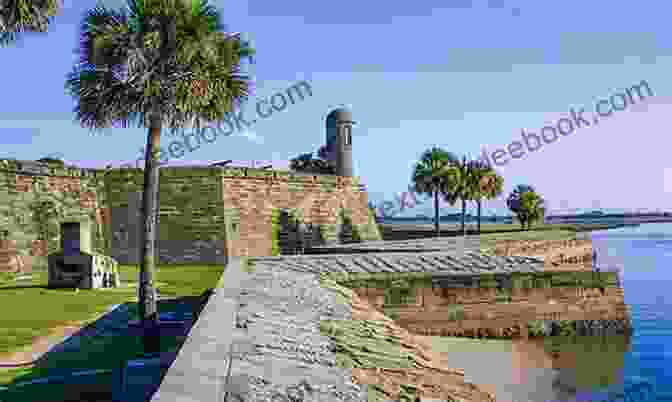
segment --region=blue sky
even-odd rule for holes
[[[520,129],[535,131],[565,114],[571,106],[584,105],[589,112],[595,101],[646,80],[656,96],[602,121],[599,126],[579,130],[497,169],[504,177],[507,194],[515,184],[532,184],[544,195],[552,211],[600,208],[621,210],[668,209],[672,201],[672,167],[669,135],[671,50],[664,38],[670,38],[670,6],[661,1],[616,2],[598,1],[477,1],[367,2],[343,0],[336,4],[317,2],[215,1],[231,31],[241,31],[257,48],[256,64],[249,67],[256,84],[255,98],[266,98],[302,79],[312,83],[313,96],[255,124],[249,135],[226,136],[191,153],[178,163],[198,163],[231,159],[241,163],[272,160],[278,165],[300,153],[314,151],[325,142],[324,118],[332,108],[342,105],[350,107],[358,124],[353,133],[355,172],[367,186],[372,200],[390,199],[406,189],[414,162],[426,148],[436,145],[459,154],[479,155],[483,146],[492,151],[520,138]],[[72,67],[81,15],[97,3],[87,0],[65,0],[66,10],[56,18],[49,34],[29,34],[14,48],[2,49],[0,89],[0,158],[36,159],[59,151],[66,161],[84,166],[120,164],[136,158],[147,137],[143,128],[111,129],[96,137],[73,121],[73,102],[63,89],[65,77]],[[503,212],[504,197],[486,204],[486,210]],[[105,0],[103,5],[121,7],[121,0]],[[428,203],[407,212],[413,215],[425,211]]]

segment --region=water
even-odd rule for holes
[[[635,227],[593,232],[593,243],[598,255],[598,264],[623,266],[622,276],[626,303],[631,307],[634,329],[630,350],[625,356],[623,375],[625,383],[646,380],[652,384],[655,390],[650,401],[672,401],[672,296],[669,291],[672,287],[672,224],[668,223],[646,224]]]
[[[465,368],[466,380],[477,384],[490,386],[500,401],[527,401],[534,402],[557,401],[604,401],[629,400],[633,402],[672,402],[672,282],[672,223],[658,223],[592,232],[594,249],[598,252],[598,265],[620,267],[622,284],[633,319],[634,333],[632,337],[587,338],[581,342],[563,344],[561,340],[534,342],[513,342],[499,341],[483,342],[463,341],[447,338],[434,338],[440,348],[447,351],[451,367]],[[606,392],[631,388],[644,383],[651,391],[619,398]]]

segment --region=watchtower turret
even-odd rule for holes
[[[335,164],[336,170],[336,174],[340,176],[353,176],[352,141],[352,127],[355,123],[352,119],[352,115],[350,111],[343,108],[333,110],[327,117],[326,124],[328,159]]]

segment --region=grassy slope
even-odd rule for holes
[[[120,266],[122,287],[117,289],[95,290],[80,290],[76,293],[71,290],[46,289],[46,273],[39,272],[32,283],[19,286],[0,282],[0,306],[12,306],[12,309],[3,309],[3,313],[0,317],[0,352],[14,351],[30,345],[37,336],[46,335],[51,328],[66,324],[85,324],[94,321],[116,304],[129,303],[128,319],[137,319],[137,308],[135,303],[137,296],[137,266]],[[138,338],[127,337],[110,337],[110,338],[84,340],[80,351],[50,356],[43,369],[0,369],[0,383],[6,383],[18,377],[24,380],[44,375],[55,368],[67,370],[97,368],[111,368],[119,365],[120,361],[135,357],[141,350]],[[158,269],[156,278],[161,298],[171,298],[199,296],[206,290],[215,286],[223,271],[222,266],[163,266]],[[160,312],[173,311],[181,307],[176,302],[160,301]],[[164,349],[169,350],[176,346],[175,339],[165,338]]]

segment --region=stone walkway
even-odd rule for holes
[[[530,257],[516,257],[494,256],[473,252],[456,253],[452,252],[423,252],[422,254],[414,253],[385,253],[363,254],[325,255],[316,256],[306,255],[297,256],[263,257],[251,259],[256,265],[276,268],[316,274],[323,273],[392,273],[425,272],[437,274],[458,275],[462,274],[471,275],[488,273],[539,272],[544,271],[544,263],[542,259]]]
[[[277,402],[344,401],[367,401],[368,386],[353,383],[353,370],[336,366],[336,345],[330,338],[320,333],[320,323],[327,320],[352,321],[352,307],[339,301],[337,291],[321,285],[318,274],[325,272],[402,272],[417,271],[474,274],[484,272],[536,271],[543,269],[543,261],[522,257],[495,257],[472,253],[461,254],[439,253],[318,256],[255,257],[252,272],[247,272],[239,260],[230,261],[224,274],[223,287],[215,291],[152,400],[153,402],[222,401],[229,394],[229,401],[273,401]]]
[[[244,399],[229,397],[229,401],[243,400],[294,401],[367,401],[367,387],[353,384],[351,370],[335,367],[335,355],[328,337],[319,334],[319,322],[325,319],[349,319],[348,307],[337,304],[335,293],[321,287],[315,275],[298,273],[271,267],[260,267],[251,274],[245,273],[239,261],[232,261],[227,267],[224,287],[217,290],[213,295],[152,400],[164,402],[197,401],[224,401],[225,394],[238,395]]]
[[[370,241],[359,243],[345,244],[315,247],[311,253],[334,252],[341,250],[345,252],[359,251],[378,252],[394,252],[403,250],[414,251],[448,251],[452,252],[467,251],[479,251],[481,247],[482,242],[478,236],[428,238],[408,240],[390,240]]]

